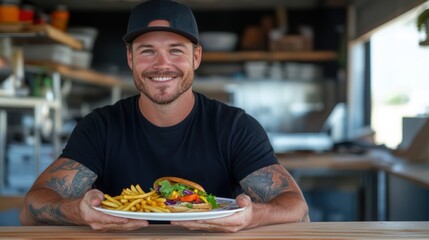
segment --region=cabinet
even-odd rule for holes
[[[32,71],[42,72],[52,80],[51,90],[53,96],[49,98],[20,95],[16,88],[11,91],[0,91],[0,194],[4,194],[12,179],[17,180],[16,187],[21,187],[25,191],[45,167],[57,157],[61,150],[62,144],[62,133],[64,112],[67,108],[67,98],[63,95],[65,85],[71,86],[82,85],[103,89],[110,93],[110,101],[116,101],[121,97],[122,91],[128,86],[115,76],[108,75],[89,69],[82,69],[58,63],[45,61],[28,61],[19,57],[14,63],[14,71],[16,76],[16,68],[23,67],[17,72]],[[77,49],[82,49],[82,44],[71,36],[48,25],[32,26],[6,25],[0,25],[0,39],[8,39],[14,44],[10,47],[19,48],[24,44],[38,43],[49,44],[62,44]],[[17,123],[15,119],[10,120],[10,115],[16,113],[27,113],[32,113],[31,141],[27,141],[11,142],[9,133],[15,128],[24,131],[27,126]],[[52,124],[52,130],[49,134],[49,143],[42,143],[43,125],[49,120]],[[19,174],[14,177],[10,174]],[[18,167],[20,171],[16,172]]]

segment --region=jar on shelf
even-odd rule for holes
[[[0,0],[0,23],[17,23],[19,22],[20,10],[19,6],[20,2],[19,0]]]
[[[55,10],[51,13],[51,25],[56,28],[63,31],[66,31],[67,28],[70,15],[70,14],[67,7],[64,5],[58,5]]]
[[[25,4],[21,6],[20,11],[19,17],[19,21],[23,23],[33,23],[34,15],[34,8],[33,6],[28,4]]]

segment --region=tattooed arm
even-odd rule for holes
[[[310,221],[308,213],[308,207],[300,189],[290,174],[280,164],[276,164],[261,169],[254,172],[245,177],[240,183],[246,194],[249,195],[253,202],[262,204],[255,204],[253,208],[253,213],[251,222],[249,223],[249,227],[253,227],[263,225],[290,222],[303,222]]]
[[[72,160],[64,158],[59,158],[39,176],[25,197],[24,205],[20,214],[20,220],[23,225],[90,225],[93,229],[106,230],[116,229],[121,230],[129,230],[143,227],[148,225],[147,221],[130,220],[128,219],[109,216],[93,209],[92,206],[98,206],[104,198],[103,193],[95,189],[90,189],[97,177],[96,174],[81,164]]]
[[[193,221],[182,221],[172,222],[172,224],[186,227],[193,230],[198,229],[212,231],[236,232],[242,229],[247,229],[265,225],[281,223],[309,221],[308,211],[308,207],[300,189],[289,173],[280,164],[276,164],[255,171],[244,178],[240,183],[245,193],[240,195],[236,199],[238,205],[245,208],[245,210],[223,218],[207,220]]]
[[[23,225],[57,225],[78,224],[78,220],[74,218],[79,213],[76,213],[78,204],[80,200],[84,195],[90,189],[96,178],[95,174],[87,168],[80,164],[70,159],[59,159],[41,174],[35,182],[30,190],[27,194],[25,199],[24,206],[21,212],[20,219]]]

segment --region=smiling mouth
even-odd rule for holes
[[[181,76],[180,72],[172,71],[160,72],[156,71],[153,71],[145,73],[143,77],[150,79],[151,81],[158,82],[165,82],[170,81],[176,78]]]
[[[171,80],[175,78],[176,77],[150,77],[151,80],[158,82],[163,82]]]

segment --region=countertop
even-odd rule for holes
[[[429,222],[314,222],[312,223],[295,223],[275,225],[261,227],[249,230],[244,230],[237,233],[220,233],[200,231],[191,231],[179,227],[168,225],[154,225],[134,231],[128,231],[106,232],[96,231],[84,226],[47,226],[25,227],[0,227],[0,239],[98,239],[161,239],[165,240],[172,239],[260,239],[268,240],[273,239],[337,239],[348,240],[363,239],[367,240],[376,239],[429,239]]]
[[[400,157],[386,151],[374,150],[363,154],[337,153],[324,153],[302,154],[278,154],[279,161],[287,170],[304,169],[319,169],[342,170],[358,170],[379,171],[383,171],[390,174],[396,175],[414,182],[426,188],[429,188],[429,162],[413,162],[404,157]]]

